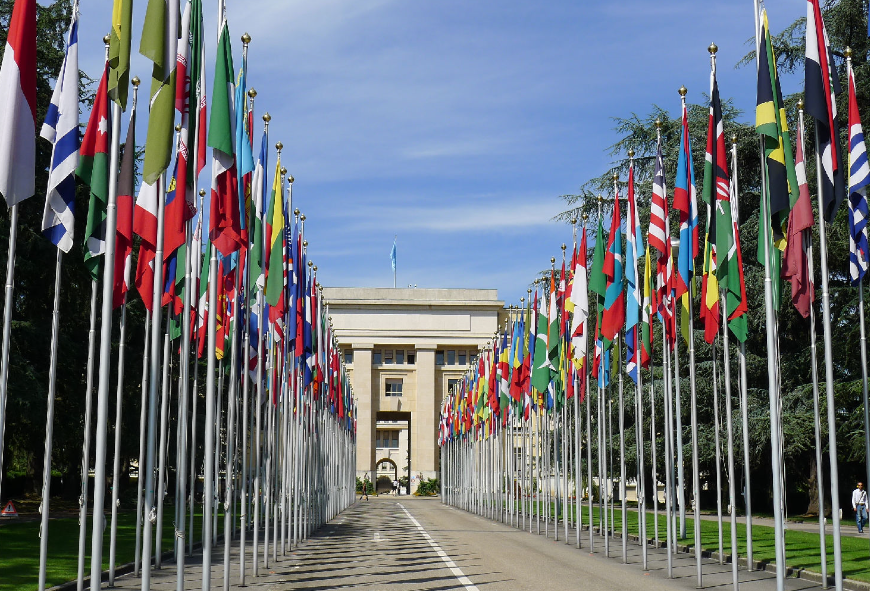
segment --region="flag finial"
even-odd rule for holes
[[[283,149],[283,143],[279,141],[280,142],[277,142],[275,146],[278,152],[281,152]]]
[[[257,92],[254,88],[250,88],[247,93],[249,97],[253,99],[254,98],[256,97],[258,93]]]
[[[251,37],[246,31],[241,37],[241,39],[244,45],[248,45],[251,41]]]
[[[682,98],[686,96],[688,91],[686,87],[685,86],[681,86],[678,90],[678,92]]]
[[[655,121],[655,125],[657,129],[661,129],[662,125],[662,121],[658,118]]]
[[[203,189],[200,189],[199,193],[200,197],[204,197],[206,193],[207,192]]]
[[[288,182],[292,185],[292,184],[295,180],[295,179],[291,174],[288,178]],[[285,170],[286,172],[286,169]]]
[[[271,116],[267,111],[262,117],[265,123],[266,121],[267,125],[271,120]]]
[[[711,43],[709,47],[708,46],[708,51],[711,55],[715,55],[718,51],[718,47],[715,43]]]
[[[110,45],[110,41],[111,39],[109,35],[106,35],[102,38],[105,45],[108,46]]]
[[[141,81],[139,77],[138,76],[134,76],[131,82],[134,87],[138,87],[140,85]]]

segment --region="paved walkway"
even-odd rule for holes
[[[248,587],[265,590],[300,589],[324,591],[351,588],[411,590],[484,589],[541,591],[582,588],[586,591],[613,589],[642,589],[646,591],[691,590],[696,588],[694,555],[682,554],[674,557],[674,579],[668,579],[666,551],[649,548],[649,571],[642,571],[639,545],[629,543],[629,565],[621,564],[621,540],[611,541],[611,559],[603,556],[603,539],[596,538],[594,552],[590,552],[587,532],[583,532],[582,549],[484,519],[441,504],[439,498],[383,497],[353,505],[303,544],[260,571],[261,576],[253,579],[248,555]],[[704,560],[704,587],[725,589],[731,586],[731,568],[711,560]],[[773,573],[739,570],[741,589],[748,591],[775,591]],[[168,564],[152,575],[152,589],[169,591],[176,588],[175,565]],[[184,589],[197,591],[201,586],[201,560],[189,560]],[[212,589],[223,589],[223,547],[214,551]],[[787,579],[786,590],[819,589],[820,585],[805,580]],[[140,589],[140,579],[127,575],[116,578],[116,588]],[[231,585],[238,588],[238,545],[233,550]]]

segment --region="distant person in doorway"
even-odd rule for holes
[[[855,515],[858,532],[863,534],[863,527],[867,524],[868,516],[867,508],[868,498],[862,482],[858,482],[855,489],[852,494],[852,504]]]
[[[367,502],[368,500],[368,489],[370,482],[368,474],[366,474],[363,481],[363,494],[360,499],[362,501],[364,498]]]

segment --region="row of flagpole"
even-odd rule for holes
[[[142,589],[150,589],[152,568],[161,568],[164,498],[168,493],[170,424],[176,424],[174,547],[178,591],[184,589],[185,557],[193,552],[193,520],[199,468],[196,445],[201,356],[206,355],[203,476],[203,589],[210,588],[212,551],[218,540],[217,517],[223,505],[223,585],[229,587],[231,539],[240,532],[240,583],[244,585],[248,560],[254,573],[291,549],[354,501],[355,405],[313,263],[307,260],[307,242],[303,238],[305,216],[292,209],[292,179],[280,164],[280,141],[271,198],[267,195],[268,113],[264,115],[263,143],[257,167],[252,164],[254,90],[245,89],[249,35],[243,35],[243,72],[236,84],[224,2],[220,2],[215,91],[207,140],[201,0],[188,0],[182,16],[177,2],[149,1],[140,52],[154,62],[143,184],[133,208],[137,79],[129,80],[132,0],[114,3],[111,34],[106,37],[106,64],[85,134],[79,146],[78,2],[74,0],[64,60],[41,135],[54,145],[42,231],[57,247],[44,464],[39,589],[45,589],[48,554],[50,485],[62,254],[72,249],[76,176],[92,188],[84,257],[92,278],[85,405],[77,587],[84,588],[92,431],[95,435],[90,581],[101,581],[104,531],[114,311],[120,306],[109,550],[109,585],[115,582],[128,292],[131,286],[133,233],[141,237],[135,282],[146,308],[137,492],[135,570],[142,578]],[[5,420],[18,203],[34,193],[34,121],[21,116],[0,118],[0,191],[11,207],[0,395],[0,436]],[[35,83],[36,0],[16,0],[3,65],[4,78],[18,86],[0,88],[12,111],[32,108],[30,82]],[[214,151],[208,242],[203,237],[204,190],[195,207],[195,182],[205,163],[206,142]],[[131,82],[134,89],[127,141],[121,158],[121,120]],[[92,428],[92,388],[97,366],[96,426]],[[99,351],[96,330],[98,300],[100,320]],[[176,173],[167,179],[173,152]],[[297,222],[292,231],[288,222],[291,209]],[[168,402],[177,396],[175,413]]]
[[[736,135],[727,149],[716,77],[716,46],[711,44],[711,101],[703,197],[709,207],[702,276],[693,271],[699,251],[698,218],[685,95],[681,87],[682,130],[673,205],[680,213],[679,241],[670,236],[667,192],[664,180],[660,123],[644,280],[639,280],[640,239],[632,151],[628,179],[628,237],[623,260],[618,176],[614,176],[614,211],[609,235],[605,242],[599,196],[598,229],[591,266],[586,251],[586,216],[579,248],[575,237],[571,265],[557,274],[555,265],[539,296],[509,310],[507,326],[488,343],[473,368],[442,403],[439,440],[442,447],[442,495],[445,503],[525,529],[549,532],[558,540],[560,518],[568,541],[568,524],[574,524],[578,548],[584,526],[593,549],[593,482],[598,485],[598,526],[607,556],[614,531],[614,478],[618,478],[622,515],[622,559],[627,561],[624,370],[635,382],[635,431],[637,450],[638,529],[643,563],[647,567],[646,482],[641,368],[648,369],[653,502],[654,542],[659,543],[659,502],[656,446],[661,432],[665,457],[664,492],[668,573],[671,577],[678,539],[686,538],[681,382],[677,324],[679,306],[688,352],[694,554],[698,588],[703,586],[701,535],[698,404],[694,328],[697,279],[701,279],[700,312],[705,338],[713,347],[712,391],[715,450],[719,560],[725,560],[721,470],[725,452],[733,588],[738,589],[736,480],[744,481],[746,565],[753,570],[748,381],[746,363],[747,305],[739,231]],[[781,274],[792,282],[792,301],[809,323],[815,422],[817,485],[820,504],[820,570],[828,586],[820,407],[816,353],[811,205],[804,167],[804,103],[799,104],[797,152],[792,156],[765,10],[756,11],[759,90],[756,121],[762,165],[759,258],[763,266],[777,588],[783,589],[786,567],[781,383],[777,324]],[[843,582],[831,322],[826,224],[831,224],[843,192],[834,96],[840,89],[817,0],[808,0],[806,108],[815,118],[823,332],[835,589],[841,590]],[[867,268],[867,186],[870,174],[855,96],[850,50],[846,50],[849,85],[849,185],[850,277],[859,290],[862,379],[867,423],[867,380],[862,278]],[[662,321],[661,372],[652,366],[653,315]],[[736,471],[735,418],[742,432],[742,476]],[[720,434],[719,382],[724,390],[725,435]],[[589,298],[597,296],[597,324],[591,330]],[[732,338],[736,339],[739,372],[731,372]],[[591,376],[586,346],[591,333],[595,344]],[[617,399],[618,444],[612,430],[614,395]],[[569,511],[569,478],[575,489],[574,514]],[[732,407],[732,384],[738,385],[739,411]],[[614,393],[609,374],[611,364],[619,369]],[[589,396],[590,377],[598,381],[597,395]],[[589,513],[584,520],[580,503],[585,492]],[[664,416],[657,416],[657,392],[662,397]],[[870,471],[870,439],[864,429]],[[619,467],[614,466],[613,449],[618,448]],[[624,342],[627,366],[622,368]]]

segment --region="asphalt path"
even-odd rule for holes
[[[320,591],[346,589],[435,590],[581,590],[640,589],[647,591],[696,589],[695,555],[679,554],[674,559],[674,579],[667,579],[667,556],[664,550],[649,548],[648,572],[642,569],[640,545],[628,543],[628,565],[621,561],[621,539],[610,540],[610,557],[605,557],[602,539],[596,538],[594,551],[590,553],[588,532],[582,532],[582,549],[559,541],[541,535],[533,534],[441,504],[440,499],[386,496],[356,503],[299,546],[265,565],[260,557],[260,577],[251,577],[250,549],[248,559],[248,587],[267,590],[300,589]],[[704,584],[706,588],[728,590],[731,586],[731,567],[712,560],[704,560]],[[770,572],[748,572],[740,568],[741,589],[748,591],[776,591],[775,580]],[[175,565],[167,564],[152,575],[152,589],[169,591],[176,588]],[[196,557],[190,560],[185,575],[185,589],[193,591],[201,588],[201,561]],[[223,589],[223,549],[215,548],[212,575],[212,589]],[[789,591],[820,588],[819,584],[804,580],[788,579],[785,586]],[[117,588],[140,589],[140,580],[129,575],[116,578]],[[232,550],[231,586],[238,587],[238,546]]]

